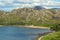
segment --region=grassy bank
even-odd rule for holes
[[[42,37],[41,40],[60,40],[60,31],[56,32],[55,32]]]
[[[51,30],[56,31],[54,32],[44,36],[42,36],[41,40],[60,40],[60,24],[59,24],[57,25],[56,25],[52,27],[51,26]]]

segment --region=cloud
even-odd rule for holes
[[[7,8],[8,9],[13,8],[11,9],[16,8],[30,7],[37,6],[42,6],[46,8],[56,7],[60,7],[60,1],[58,2],[51,0],[0,0],[0,8],[4,8],[3,7],[6,9]]]
[[[57,5],[55,6],[60,6],[60,2],[57,2],[49,1],[46,3],[41,4],[46,6],[47,4],[47,6],[52,5],[50,6],[54,5],[53,6]]]
[[[6,3],[13,3],[13,0],[6,0]]]
[[[58,7],[60,7],[60,1],[58,2],[51,0],[31,0],[29,1],[33,3],[32,4],[28,4],[29,6],[33,6],[31,5],[36,6],[42,6],[46,8]],[[27,6],[24,4],[23,4],[23,5]]]
[[[32,0],[18,0],[16,1],[23,2],[32,2]]]
[[[60,5],[60,2],[56,2],[51,0],[17,0],[15,1],[15,0],[0,0],[0,5],[4,5],[4,4],[11,4],[12,5],[13,4],[13,6],[18,5],[18,6],[22,4],[22,5],[31,5],[31,6],[34,5],[35,6],[35,5],[49,6],[52,5],[55,6],[56,5],[56,6],[59,6]],[[17,3],[12,3],[17,1]],[[31,4],[28,4],[31,3]],[[19,2],[19,3],[18,3]]]
[[[11,5],[14,6],[18,9],[18,8],[29,7],[33,7],[35,5],[31,4],[17,4],[19,3],[15,4],[17,3]]]
[[[13,3],[14,0],[0,0],[0,2],[5,3],[5,4],[7,3],[11,4],[9,3]]]
[[[4,6],[5,4],[0,2],[0,6]]]

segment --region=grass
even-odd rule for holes
[[[55,32],[42,37],[42,39],[40,40],[60,40],[60,31],[56,32]]]

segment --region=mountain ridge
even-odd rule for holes
[[[20,24],[25,25],[47,25],[47,26],[55,24],[54,19],[56,21],[58,18],[60,21],[59,17],[60,19],[60,10],[47,9],[36,10],[32,8],[18,8],[20,9],[15,9],[10,12],[3,12],[5,11],[1,12],[0,13],[1,17],[0,15],[0,21],[1,23],[0,24],[4,24],[2,23],[8,24],[6,23],[11,24],[13,25],[14,24],[22,25]],[[3,19],[4,19],[4,20],[3,21]]]

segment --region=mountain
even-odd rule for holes
[[[40,6],[35,6],[34,9],[38,10],[45,9],[44,7]]]
[[[32,8],[18,8],[20,9],[15,9],[10,12],[4,12],[4,11],[0,12],[0,14],[2,14],[0,17],[0,24],[11,25],[43,25],[47,26],[52,25],[56,23],[56,19],[57,20],[60,20],[60,10],[47,9],[37,10],[36,10]],[[3,14],[1,13],[3,12]],[[59,22],[60,22],[60,21],[59,21]]]

